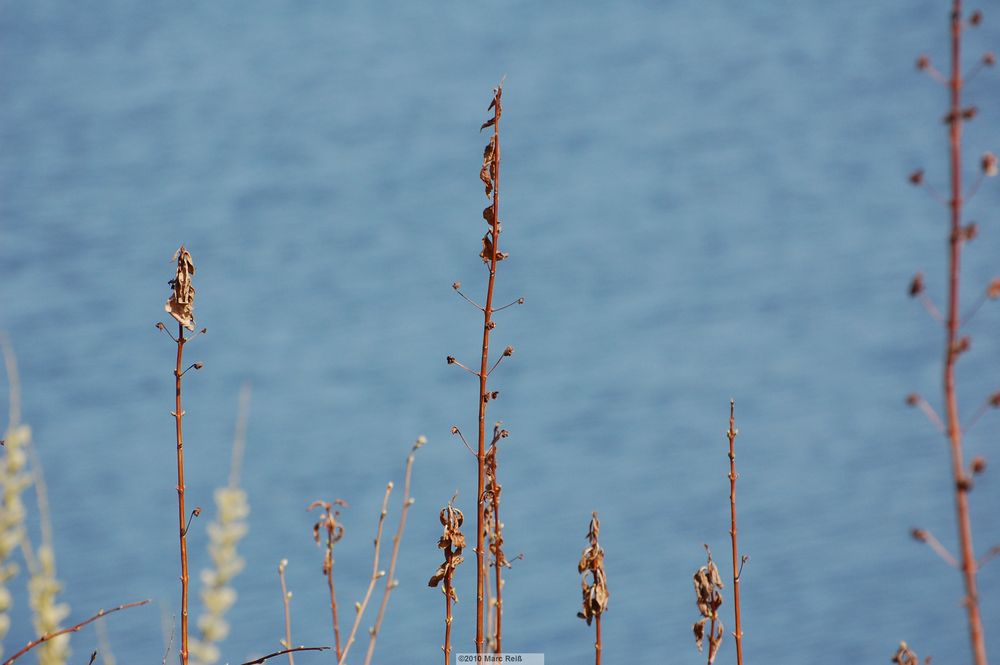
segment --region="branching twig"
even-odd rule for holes
[[[344,534],[344,527],[337,519],[340,514],[340,510],[334,510],[334,506],[347,507],[347,502],[337,498],[333,503],[322,501],[315,501],[307,507],[307,511],[321,506],[324,510],[324,515],[314,524],[313,531],[314,539],[317,545],[321,544],[320,531],[326,531],[326,546],[322,570],[327,579],[330,598],[333,631],[335,639],[335,651],[338,661],[342,655],[339,626],[338,611],[333,574],[334,566],[334,545],[341,540]]]
[[[737,657],[737,665],[742,665],[742,638],[740,594],[740,578],[745,557],[741,559],[738,552],[737,537],[736,482],[738,476],[735,463],[735,440],[739,431],[735,428],[734,407],[734,400],[731,401],[729,428],[726,434],[729,441],[729,451],[730,471],[729,475],[730,487],[731,529],[732,559],[734,587],[733,591],[735,628],[733,635],[735,640]]]
[[[343,665],[346,660],[349,651],[355,640],[356,634],[366,608],[373,592],[377,580],[385,575],[385,571],[380,571],[378,567],[383,526],[387,515],[388,500],[393,488],[393,482],[388,482],[386,489],[379,518],[374,546],[373,567],[370,580],[362,602],[355,604],[356,616],[341,656],[338,661],[338,665]]]
[[[402,536],[405,529],[407,514],[414,501],[410,494],[411,475],[416,451],[426,443],[426,438],[420,435],[414,444],[407,458],[404,479],[403,501],[399,520],[396,532],[393,538],[393,547],[383,596],[376,616],[376,620],[370,632],[370,637],[364,665],[370,665],[374,652],[376,640],[380,629],[391,592],[400,583],[395,578],[396,565]]]
[[[243,663],[242,665],[259,665],[263,663],[268,659],[289,653],[308,651],[323,651],[332,649],[328,646],[309,647],[301,646],[275,652],[261,657],[257,659]]]
[[[142,600],[118,606],[109,610],[100,610],[93,616],[70,627],[57,631],[43,635],[29,642],[19,651],[3,662],[3,665],[9,665],[29,651],[39,645],[61,635],[70,633],[77,632],[87,625],[110,614],[123,610],[148,604],[150,600]]]
[[[915,528],[911,530],[911,537],[915,540],[926,544],[944,561],[949,565],[955,568],[960,568],[960,564],[956,559],[938,539],[930,532],[923,529]]]

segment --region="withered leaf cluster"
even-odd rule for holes
[[[484,541],[488,543],[488,547],[493,559],[493,566],[510,568],[512,564],[506,559],[503,549],[503,523],[498,520],[496,509],[499,505],[502,488],[497,481],[497,441],[507,436],[507,430],[501,430],[499,424],[495,427],[493,444],[486,452],[484,460],[485,470],[484,499]]]
[[[176,273],[174,278],[168,282],[173,291],[165,306],[165,310],[177,321],[186,328],[193,331],[195,327],[193,311],[195,292],[192,283],[192,277],[195,273],[195,268],[191,255],[182,244],[175,254],[172,260],[176,262]]]
[[[599,617],[607,610],[610,595],[607,586],[606,576],[604,568],[604,551],[599,544],[598,540],[600,525],[596,512],[593,512],[589,526],[587,536],[589,544],[583,551],[578,567],[578,571],[582,576],[583,611],[578,613],[578,617],[585,620],[589,626],[593,619]]]
[[[919,665],[920,661],[918,655],[911,649],[910,649],[905,641],[901,641],[898,649],[891,659],[891,662],[900,665]],[[927,656],[924,661],[925,665],[931,664],[931,657]]]
[[[704,639],[706,635],[706,623],[708,623],[709,655],[709,663],[713,662],[715,656],[722,641],[724,630],[718,611],[723,602],[723,598],[720,592],[724,585],[718,570],[712,558],[711,553],[706,546],[708,556],[706,565],[700,567],[694,575],[694,583],[697,607],[702,618],[693,624],[693,630],[698,650],[702,651]]]
[[[444,582],[442,591],[457,603],[458,599],[452,581],[455,570],[464,560],[462,553],[466,543],[465,535],[460,531],[465,518],[462,511],[454,507],[453,502],[449,502],[448,506],[441,510],[439,518],[443,527],[443,533],[438,542],[438,548],[444,550],[445,559],[428,582],[428,586],[437,587],[439,583]]]
[[[480,173],[480,178],[484,184],[484,190],[487,198],[493,196],[498,185],[499,155],[499,137],[496,129],[485,147]],[[497,262],[508,258],[506,253],[495,251],[496,237],[500,232],[500,224],[497,213],[495,199],[483,211],[483,218],[491,228],[484,236],[482,241],[483,247],[480,256],[485,263],[493,262],[494,256]],[[494,97],[488,109],[494,111],[494,116],[482,125],[481,130],[491,126],[496,126],[502,112],[501,100],[502,92],[502,86],[498,86],[494,91]]]
[[[334,507],[346,507],[347,503],[340,498],[331,503],[326,501],[318,500],[309,505],[307,510],[311,511],[316,508],[322,508],[324,513],[313,526],[313,536],[317,545],[322,545],[321,532],[326,531],[326,549],[323,564],[323,575],[329,575],[332,571],[334,563],[333,554],[334,545],[341,540],[344,534],[344,526],[338,521],[340,510],[334,510]]]

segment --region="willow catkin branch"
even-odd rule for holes
[[[370,665],[373,655],[376,641],[384,616],[391,592],[399,584],[395,577],[395,573],[400,545],[405,528],[408,511],[414,501],[410,494],[410,490],[412,471],[416,451],[426,443],[426,438],[420,435],[414,444],[406,460],[402,506],[396,532],[393,538],[393,544],[389,567],[383,594],[374,624],[371,630],[365,661],[365,665]]]
[[[279,564],[278,569],[284,616],[285,637],[282,641],[283,645],[289,651],[286,651],[289,661],[289,665],[294,665],[294,658],[292,649],[290,603],[291,593],[287,591],[285,572],[288,563],[287,559],[283,559]]]
[[[94,615],[87,619],[67,628],[42,635],[26,644],[23,648],[4,661],[2,665],[9,665],[35,647],[61,635],[70,633],[77,632],[87,625],[110,614],[123,610],[148,604],[150,600],[142,600],[118,606],[109,610],[100,610]]]
[[[356,634],[378,579],[385,575],[385,571],[379,571],[380,547],[384,523],[387,515],[388,502],[394,483],[388,482],[386,489],[379,518],[374,546],[373,565],[371,577],[362,602],[356,604],[356,617],[337,665],[343,665],[346,660],[349,651],[355,640]]]

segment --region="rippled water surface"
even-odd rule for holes
[[[444,357],[475,362],[482,322],[449,288],[459,279],[473,298],[483,294],[480,160],[489,89],[506,74],[502,180],[505,248],[496,298],[527,302],[500,315],[494,343],[518,349],[490,380],[502,394],[489,413],[512,430],[501,454],[507,548],[524,556],[506,576],[506,644],[510,650],[545,651],[550,664],[587,662],[593,638],[579,618],[578,560],[591,510],[600,511],[612,599],[603,627],[607,663],[696,663],[692,577],[707,542],[727,562],[728,488],[724,433],[730,397],[738,400],[741,545],[750,555],[743,586],[747,662],[885,663],[901,638],[942,662],[964,662],[968,655],[959,577],[907,536],[919,524],[955,550],[946,448],[902,396],[917,390],[937,404],[942,334],[905,291],[911,273],[922,268],[932,295],[942,297],[946,212],[904,180],[916,165],[944,189],[944,91],[912,68],[918,52],[946,61],[946,2],[610,3],[162,2],[1,2],[0,7],[0,321],[19,354],[25,420],[33,426],[51,500],[60,575],[74,616],[143,596],[157,603],[107,621],[118,662],[157,662],[179,602],[172,408],[172,344],[157,332],[175,248],[185,242],[197,261],[197,320],[211,330],[187,351],[206,368],[185,378],[188,501],[207,509],[191,530],[191,570],[201,570],[213,488],[225,483],[239,386],[254,384],[244,479],[253,512],[225,658],[233,664],[276,648],[283,631],[276,565],[287,557],[296,644],[330,643],[325,588],[305,506],[316,498],[349,500],[336,568],[344,615],[363,592],[383,483],[401,480],[406,451],[419,433],[431,440],[415,461],[412,510],[376,661],[435,662],[443,635],[443,597],[424,583],[439,563],[437,511],[458,488],[460,505],[471,515],[475,462],[448,431],[453,424],[475,431],[476,383]],[[987,307],[969,327],[974,344],[959,373],[965,412],[997,386],[1000,311]],[[989,182],[968,209],[982,227],[964,268],[969,301],[1000,267],[999,194]],[[1000,108],[995,74],[986,73],[967,88],[981,112],[968,129],[970,177],[979,151],[996,147]],[[1000,540],[997,480],[988,472],[972,495],[980,550]],[[471,648],[474,565],[461,568],[456,649]],[[981,573],[986,626],[1000,626],[1000,564]],[[6,650],[32,637],[20,577]],[[997,457],[996,419],[987,416],[969,438],[969,452]],[[998,43],[997,15],[968,37],[969,58]],[[77,663],[96,645],[89,630],[73,639]],[[1000,632],[990,631],[990,651],[1000,659]],[[332,659],[303,653],[302,664]]]

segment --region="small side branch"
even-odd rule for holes
[[[981,568],[995,557],[1000,555],[1000,545],[996,545],[991,548],[987,552],[983,557],[981,557],[977,563],[977,570]]]
[[[941,419],[930,404],[926,400],[916,393],[912,393],[906,397],[906,404],[912,407],[918,407],[924,414],[931,423],[941,434],[945,434],[946,430],[944,425]]]
[[[499,366],[503,359],[511,356],[514,352],[514,346],[507,346],[504,351],[489,370],[487,373],[487,376],[491,375],[494,370]]]
[[[455,365],[463,369],[479,379],[480,374],[471,369],[460,362],[456,358],[452,356],[447,356],[447,363],[450,365]]]
[[[464,436],[460,430],[456,425],[451,428],[451,434],[459,436],[462,442],[469,451],[473,456],[477,456],[476,451],[472,449],[472,448],[466,440]]]
[[[461,290],[461,283],[457,281],[452,284],[452,287],[458,295],[464,299],[467,302],[479,310],[485,312],[484,307],[471,299],[464,294]]]
[[[963,433],[968,432],[981,418],[990,408],[1000,408],[1000,392],[995,392],[987,400],[983,402],[974,414],[962,428]]]
[[[940,543],[932,533],[923,529],[915,528],[911,530],[911,537],[916,541],[925,543],[943,560],[949,565],[955,568],[959,568],[959,564],[955,557]]]
[[[287,591],[285,572],[288,563],[287,559],[282,559],[278,567],[278,572],[280,584],[284,614],[285,630],[285,636],[281,644],[286,647],[289,661],[289,665],[294,665],[294,660],[291,639],[291,629],[290,606],[291,593]]]
[[[523,305],[525,301],[523,297],[521,297],[516,300],[503,306],[493,309],[493,313],[504,310],[515,305]]]
[[[259,665],[271,658],[295,652],[314,651],[323,651],[332,649],[328,646],[313,646],[311,647],[301,646],[293,648],[286,649],[269,654],[255,660],[245,662],[241,665]]]
[[[142,600],[118,606],[109,610],[100,610],[93,616],[73,626],[50,633],[45,634],[29,642],[19,651],[14,654],[8,659],[2,665],[9,665],[29,651],[39,645],[61,635],[80,631],[85,626],[107,615],[123,610],[148,604],[150,600]]]

